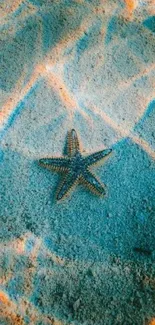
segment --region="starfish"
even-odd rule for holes
[[[92,166],[102,159],[109,155],[113,149],[107,149],[85,156],[82,155],[80,149],[78,137],[76,132],[73,128],[68,134],[67,149],[67,156],[62,157],[58,158],[50,157],[43,158],[39,160],[39,164],[44,167],[50,170],[58,172],[64,173],[64,176],[60,185],[57,192],[56,199],[60,200],[66,197],[71,190],[76,184],[81,183],[86,186],[97,195],[105,195],[106,191],[105,190],[105,186],[101,184],[99,180],[95,176],[92,172],[90,168]]]

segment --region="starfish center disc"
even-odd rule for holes
[[[81,155],[80,155],[73,157],[71,161],[71,166],[70,166],[73,172],[77,174],[80,174],[85,171],[86,167],[85,162]]]

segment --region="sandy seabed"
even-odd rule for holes
[[[0,41],[0,208],[0,325],[155,325],[155,170],[154,165],[155,151],[155,1],[131,0],[92,0],[47,0],[1,0],[0,5]],[[81,149],[84,155],[107,148],[112,148],[112,155],[102,164],[94,168],[94,172],[106,187],[107,191],[105,198],[95,196],[83,186],[78,186],[64,201],[57,203],[55,199],[55,191],[59,182],[59,176],[39,166],[38,159],[48,156],[59,157],[63,155],[67,132],[74,127],[79,136]]]

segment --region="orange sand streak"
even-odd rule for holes
[[[42,243],[41,239],[38,238],[37,242],[32,251],[30,255],[30,256],[34,263],[34,260],[36,260],[38,255],[38,252],[40,248]]]
[[[116,131],[122,136],[124,137],[128,136],[130,132],[131,131],[126,128],[127,129],[125,129],[120,126],[113,120],[103,111],[96,106],[93,106],[93,112],[100,116],[108,125]]]
[[[0,316],[4,318],[1,318],[6,321],[7,319],[9,322],[9,323],[7,324],[12,325],[25,325],[25,323],[19,315],[17,315],[14,313],[4,310],[2,312],[0,309]],[[10,324],[10,322],[10,320],[11,322]]]
[[[11,246],[14,251],[15,252],[20,255],[23,255],[25,250],[25,243],[23,239],[18,239],[14,241],[13,241]]]
[[[155,159],[155,152],[154,150],[150,148],[149,144],[143,139],[139,138],[138,136],[130,135],[130,138],[136,143],[140,146],[154,159]]]
[[[5,285],[12,279],[13,275],[13,273],[10,273],[10,274],[6,276],[7,275],[2,276],[0,279],[0,285]]]
[[[83,116],[88,120],[89,120],[89,118],[87,114],[81,110],[81,109],[78,104],[78,103],[71,93],[69,91],[67,87],[63,81],[60,76],[55,75],[53,72],[49,72],[46,77],[47,77],[48,82],[54,89],[59,95],[62,101],[62,102],[67,108],[71,114],[70,117],[72,118],[75,111],[78,109]]]
[[[62,101],[69,109],[73,109],[74,110],[78,105],[78,104],[71,94],[70,94],[68,89],[67,88],[67,87],[61,78],[53,73],[54,72],[51,72],[47,74],[47,78],[49,82],[49,84],[51,84],[54,89],[54,90],[58,92],[60,97]]]
[[[26,295],[31,294],[33,289],[34,284],[33,283],[33,276],[36,271],[37,266],[37,262],[38,252],[40,248],[42,242],[41,239],[37,239],[36,243],[32,251],[29,255],[30,261],[31,259],[32,266],[28,268],[27,269],[25,275],[24,273],[25,280],[25,284],[26,292],[25,290]],[[26,245],[26,241],[30,236],[30,234],[28,232],[24,237],[24,242]]]
[[[138,0],[125,0],[126,6],[127,16],[125,12],[125,15],[127,19],[131,19],[132,15],[134,11],[138,5]]]
[[[11,321],[11,324],[16,325],[24,325],[24,323],[22,319],[22,317],[16,315],[19,315],[19,309],[22,313],[22,315],[24,315],[24,311],[26,311],[25,301],[23,302],[18,301],[18,305],[17,305],[10,301],[9,297],[3,292],[0,292],[0,316],[3,317],[9,321]],[[25,293],[26,295],[31,294],[33,289],[32,286],[33,275],[36,270],[37,265],[37,261],[38,251],[42,242],[39,238],[34,247],[31,254],[30,253],[30,257],[32,261],[32,267],[27,269],[25,274],[25,272],[24,271],[25,281]],[[30,237],[31,237],[31,233],[27,233],[22,238],[18,240],[12,241],[9,243],[9,247],[13,249],[17,254],[21,253],[20,247],[22,242],[22,252],[22,254],[25,247],[26,240]],[[37,311],[34,314],[34,308],[31,308],[30,312],[31,316],[31,324],[35,324],[37,320],[39,321],[42,317],[42,315],[38,315]],[[17,306],[18,308],[18,314],[17,311]],[[48,323],[51,324],[53,323]]]
[[[41,245],[41,241],[42,240],[38,239],[31,253],[30,253],[29,257],[32,263],[32,266],[27,268],[26,273],[27,274],[26,278],[25,283],[27,283],[27,294],[29,294],[31,289],[32,289],[32,277],[36,269],[37,265],[37,258],[39,249]],[[20,254],[18,255],[22,255],[26,254],[25,249],[26,240],[31,236],[31,233],[26,233],[25,236],[19,239],[12,241],[11,241],[7,244],[7,248],[13,250],[13,253]],[[8,276],[4,275],[4,276],[0,278],[0,284],[4,285],[5,284],[11,279],[13,275],[12,272],[8,274],[6,275]],[[5,248],[5,244],[2,248],[3,249]]]
[[[10,9],[6,12],[9,13],[16,11],[21,4],[22,4],[23,0],[14,0],[12,4],[11,8],[8,8]]]
[[[14,0],[10,6],[8,2],[8,4],[5,8],[5,15],[12,13],[18,9],[19,7],[23,2],[23,0]]]
[[[0,316],[1,316],[5,319],[7,319],[11,321],[13,325],[24,325],[24,323],[21,317],[15,312],[16,308],[16,306],[9,298],[7,294],[6,294],[2,291],[0,291]]]
[[[65,324],[61,321],[57,319],[53,316],[46,316],[41,313],[34,305],[24,298],[19,301],[20,308],[19,309],[22,315],[24,315],[28,309],[29,313],[29,315],[31,323],[29,324],[34,325],[35,325],[37,321],[41,321],[47,323],[45,324],[54,325],[63,325]]]
[[[155,318],[153,318],[149,324],[150,325],[155,325]]]
[[[0,303],[10,306],[10,304],[9,297],[6,295],[8,294],[6,294],[2,291],[0,291]]]
[[[54,262],[57,264],[64,265],[66,263],[66,259],[64,259],[61,257],[57,255],[46,249],[45,255],[49,258],[51,258],[53,261]]]
[[[128,12],[132,13],[135,9],[137,6],[138,5],[137,0],[125,0],[126,5]]]

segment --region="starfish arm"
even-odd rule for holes
[[[44,167],[50,170],[61,172],[68,170],[69,170],[69,159],[65,158],[43,158],[39,160],[39,164]]]
[[[78,151],[79,153],[79,143],[77,134],[75,130],[73,128],[69,133],[68,131],[67,147],[68,151],[68,155],[71,157],[73,157]]]
[[[93,173],[88,170],[87,171],[83,176],[82,179],[82,183],[87,186],[90,190],[96,194],[101,195],[105,195],[105,188],[93,174]]]
[[[100,151],[92,154],[86,157],[85,158],[86,165],[89,166],[95,164],[100,160],[109,155],[110,155],[110,154],[112,151],[112,149],[107,149]]]
[[[78,180],[78,175],[75,173],[69,172],[64,178],[60,184],[59,188],[58,189],[57,194],[56,196],[57,200],[61,200],[62,199],[69,194],[69,193],[73,187],[74,186],[77,184]]]

